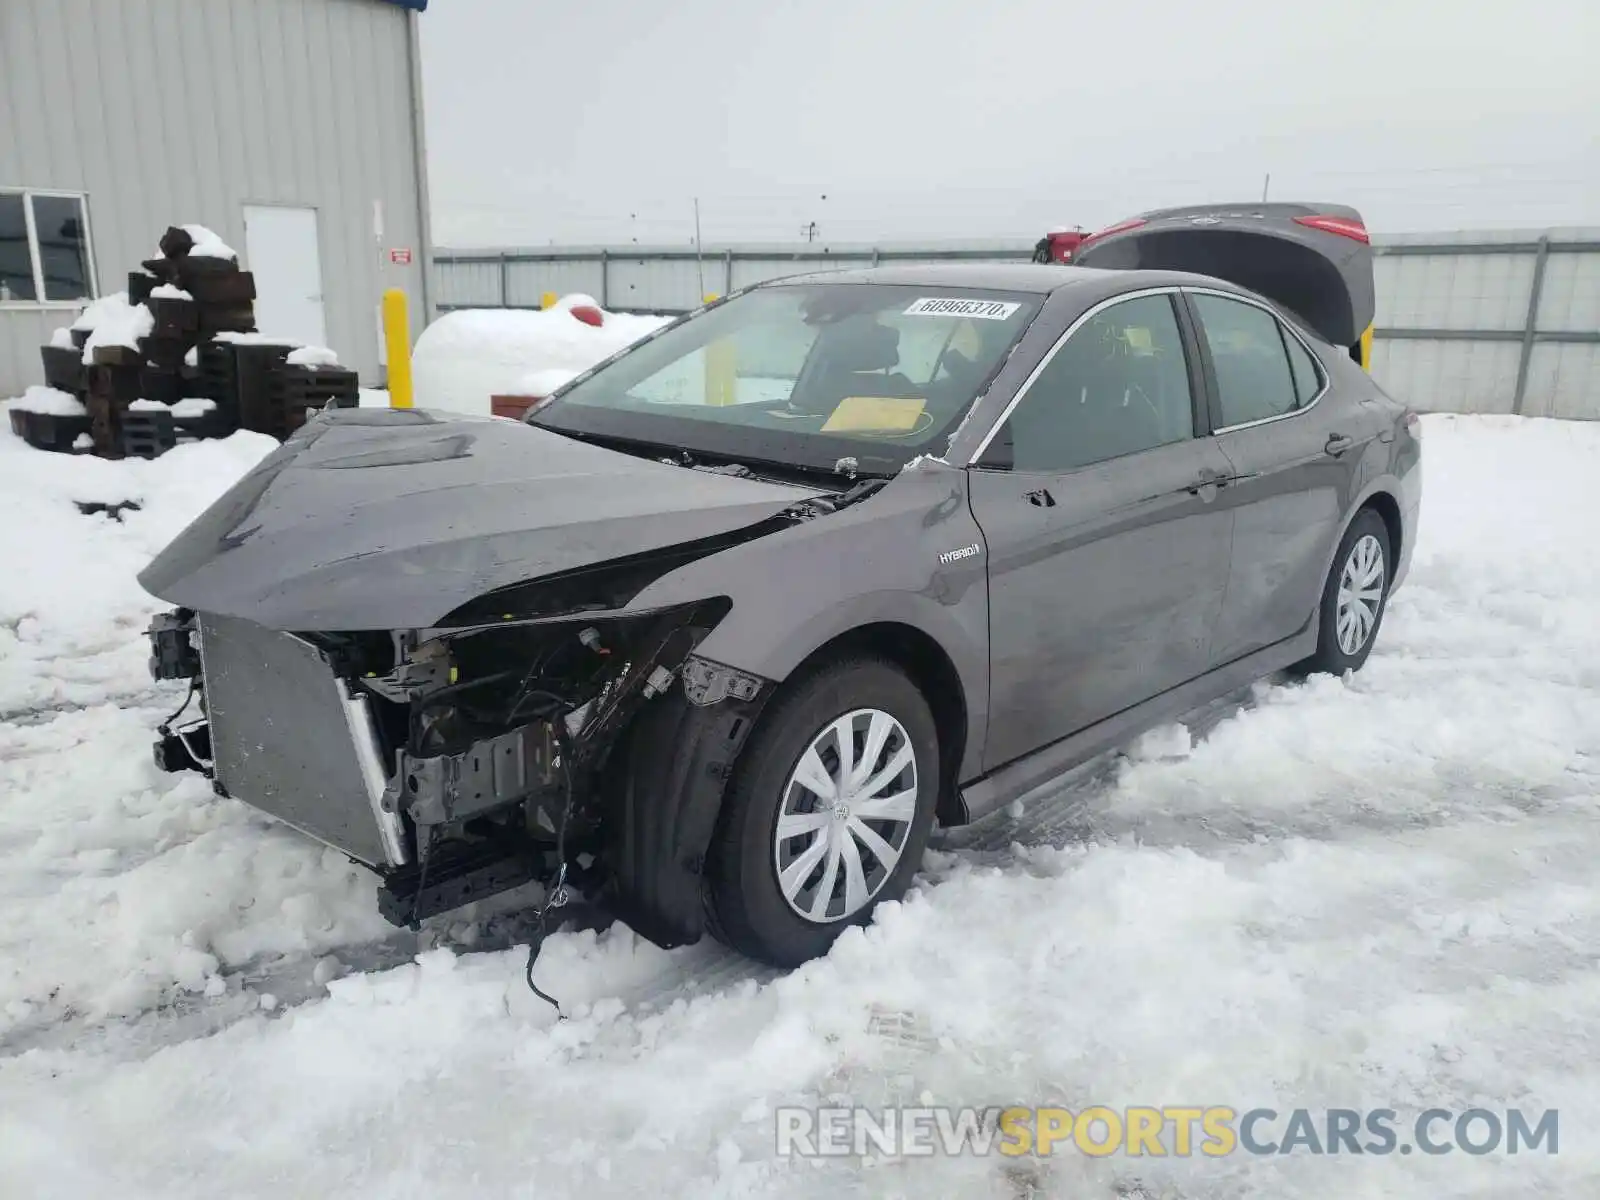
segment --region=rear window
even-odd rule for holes
[[[1288,353],[1299,405],[1303,407],[1309,404],[1321,390],[1322,385],[1320,369],[1313,357],[1296,337],[1284,329],[1283,336]]]

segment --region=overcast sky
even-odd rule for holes
[[[1600,3],[1595,0],[1276,0],[1122,0],[1095,4],[1048,0],[436,0],[421,18],[435,243],[445,246],[691,242],[694,197],[699,196],[704,241],[798,241],[813,220],[825,242],[1037,238],[1048,226],[1102,226],[1138,210],[1181,203],[1259,198],[1268,172],[1272,198],[1352,202],[1382,231],[1600,224]]]

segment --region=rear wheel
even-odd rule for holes
[[[939,781],[939,754],[935,722],[921,692],[895,667],[875,659],[838,663],[800,681],[769,710],[736,764],[707,864],[711,928],[720,939],[749,956],[780,966],[793,966],[824,953],[844,928],[866,922],[877,903],[902,897],[920,862],[932,822]]]
[[[1320,620],[1319,641],[1316,653],[1295,667],[1300,673],[1325,672],[1337,674],[1360,669],[1370,653],[1385,610],[1391,571],[1391,549],[1387,527],[1377,512],[1366,508],[1357,515],[1341,542],[1325,586],[1319,610]]]

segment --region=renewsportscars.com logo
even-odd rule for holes
[[[1112,1155],[1167,1157],[1250,1155],[1485,1155],[1559,1152],[1559,1113],[1554,1108],[1534,1115],[1519,1109],[1427,1109],[1405,1118],[1394,1109],[1238,1109],[1225,1106],[1135,1106],[1119,1109],[1096,1105],[1075,1112],[1061,1107],[959,1108],[929,1106],[876,1109],[844,1107],[780,1107],[774,1112],[778,1155],[806,1157],[1003,1155],[1014,1157],[1072,1152],[1099,1158]]]

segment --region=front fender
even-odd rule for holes
[[[833,639],[867,625],[890,623],[908,626],[930,637],[949,657],[962,686],[968,723],[962,774],[965,778],[981,758],[986,730],[989,688],[987,571],[985,543],[967,504],[965,471],[938,464],[904,471],[873,497],[849,508],[799,521],[785,529],[698,560],[660,578],[639,593],[629,607],[673,604],[676,597],[728,596],[732,609],[697,648],[698,655],[776,682],[787,678],[813,653]],[[962,549],[969,553],[943,562],[941,556]]]

